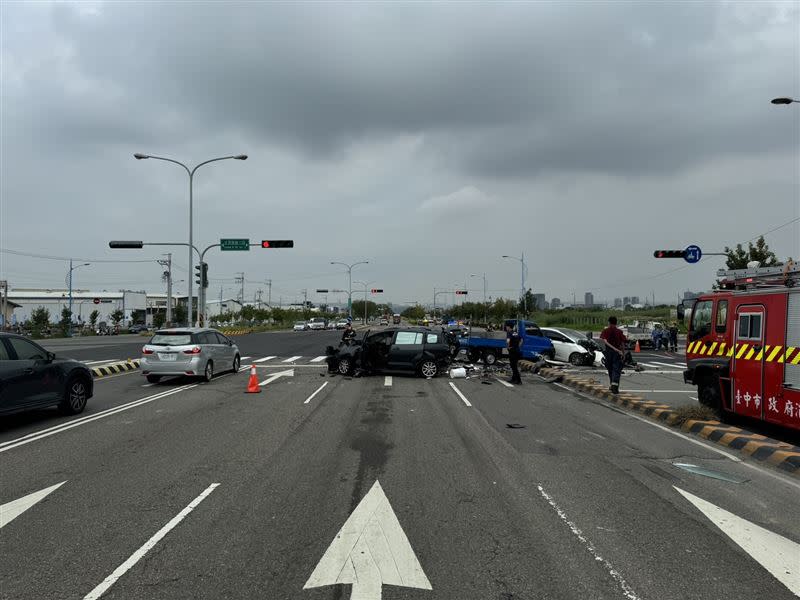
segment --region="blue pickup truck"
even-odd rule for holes
[[[465,350],[470,361],[475,362],[481,360],[488,365],[492,365],[507,352],[506,334],[504,330],[495,332],[470,332],[469,337],[459,339],[461,349]],[[545,337],[536,323],[529,321],[512,319],[506,321],[504,325],[510,324],[519,332],[522,339],[522,357],[526,359],[537,359],[539,354],[551,359],[554,355],[554,349],[551,340]]]

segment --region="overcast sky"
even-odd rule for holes
[[[721,261],[714,257],[676,271],[684,262],[652,259],[652,250],[696,243],[709,253],[800,218],[800,105],[772,106],[773,96],[800,96],[800,5],[796,2],[680,2],[198,3],[185,2],[3,3],[2,10],[2,163],[0,167],[0,247],[18,252],[87,259],[155,260],[166,248],[109,251],[108,240],[188,241],[188,176],[176,164],[132,158],[134,151],[169,157],[192,164],[214,157],[247,152],[249,160],[214,163],[197,170],[194,189],[195,241],[201,248],[227,237],[295,239],[295,249],[209,254],[211,297],[234,295],[235,272],[245,272],[248,299],[271,278],[273,300],[294,301],[302,289],[347,288],[347,275],[329,261],[371,261],[354,269],[354,279],[385,289],[385,300],[432,302],[433,289],[469,282],[470,298],[481,299],[483,282],[468,275],[486,273],[490,296],[513,296],[520,287],[519,264],[500,255],[526,253],[529,287],[566,301],[591,290],[599,300],[634,294],[672,301],[682,289],[707,289]],[[74,273],[79,288],[164,290],[156,263],[94,263]],[[0,276],[17,288],[63,288],[66,262],[0,253]],[[800,221],[766,236],[779,257],[800,256]],[[188,279],[185,248],[174,248],[175,280]]]

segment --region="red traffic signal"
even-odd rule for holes
[[[658,250],[654,251],[654,258],[685,258],[685,250]]]
[[[467,290],[456,290],[455,293],[457,295],[466,295],[468,294]]]
[[[383,293],[383,289],[375,289],[374,287],[371,291],[372,294]]]
[[[293,240],[262,240],[261,245],[262,248],[293,248],[294,244]]]

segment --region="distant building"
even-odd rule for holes
[[[640,304],[640,298],[637,296],[632,296],[630,300],[632,305],[636,305]]]
[[[623,306],[623,299],[621,298],[615,298],[614,301],[614,307],[617,308],[622,308]]]
[[[586,292],[584,298],[584,306],[588,308],[590,308],[594,306],[594,297],[592,293],[590,292]]]
[[[536,310],[544,310],[547,308],[547,304],[545,294],[541,293],[534,293],[533,296],[534,302],[534,306]]]
[[[631,297],[627,296],[626,295],[623,299],[623,307],[625,307],[631,305]]]
[[[554,310],[559,309],[562,305],[560,298],[556,297],[553,297],[550,303],[550,308]]]

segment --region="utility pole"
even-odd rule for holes
[[[261,308],[263,291],[262,289],[258,289],[257,292],[257,305],[259,309]]]
[[[235,278],[235,282],[241,285],[239,297],[240,305],[242,309],[244,306],[244,285],[245,281],[244,272],[239,272]]]
[[[172,267],[171,252],[164,255],[168,258],[157,260],[157,263],[167,268],[163,275],[167,282],[167,294],[166,319],[166,326],[169,327],[172,325],[172,278],[171,265]]]
[[[8,307],[7,301],[8,295],[8,284],[7,280],[0,280],[0,288],[2,288],[2,306],[0,310],[2,310],[2,322],[3,330],[8,330],[10,327],[8,321],[7,323]]]
[[[307,310],[308,306],[307,298],[308,294],[308,290],[307,289],[303,289],[302,291],[304,296],[303,311]]]
[[[272,279],[267,279],[266,282],[268,286],[268,305],[271,309],[272,308],[271,303],[271,295]]]

